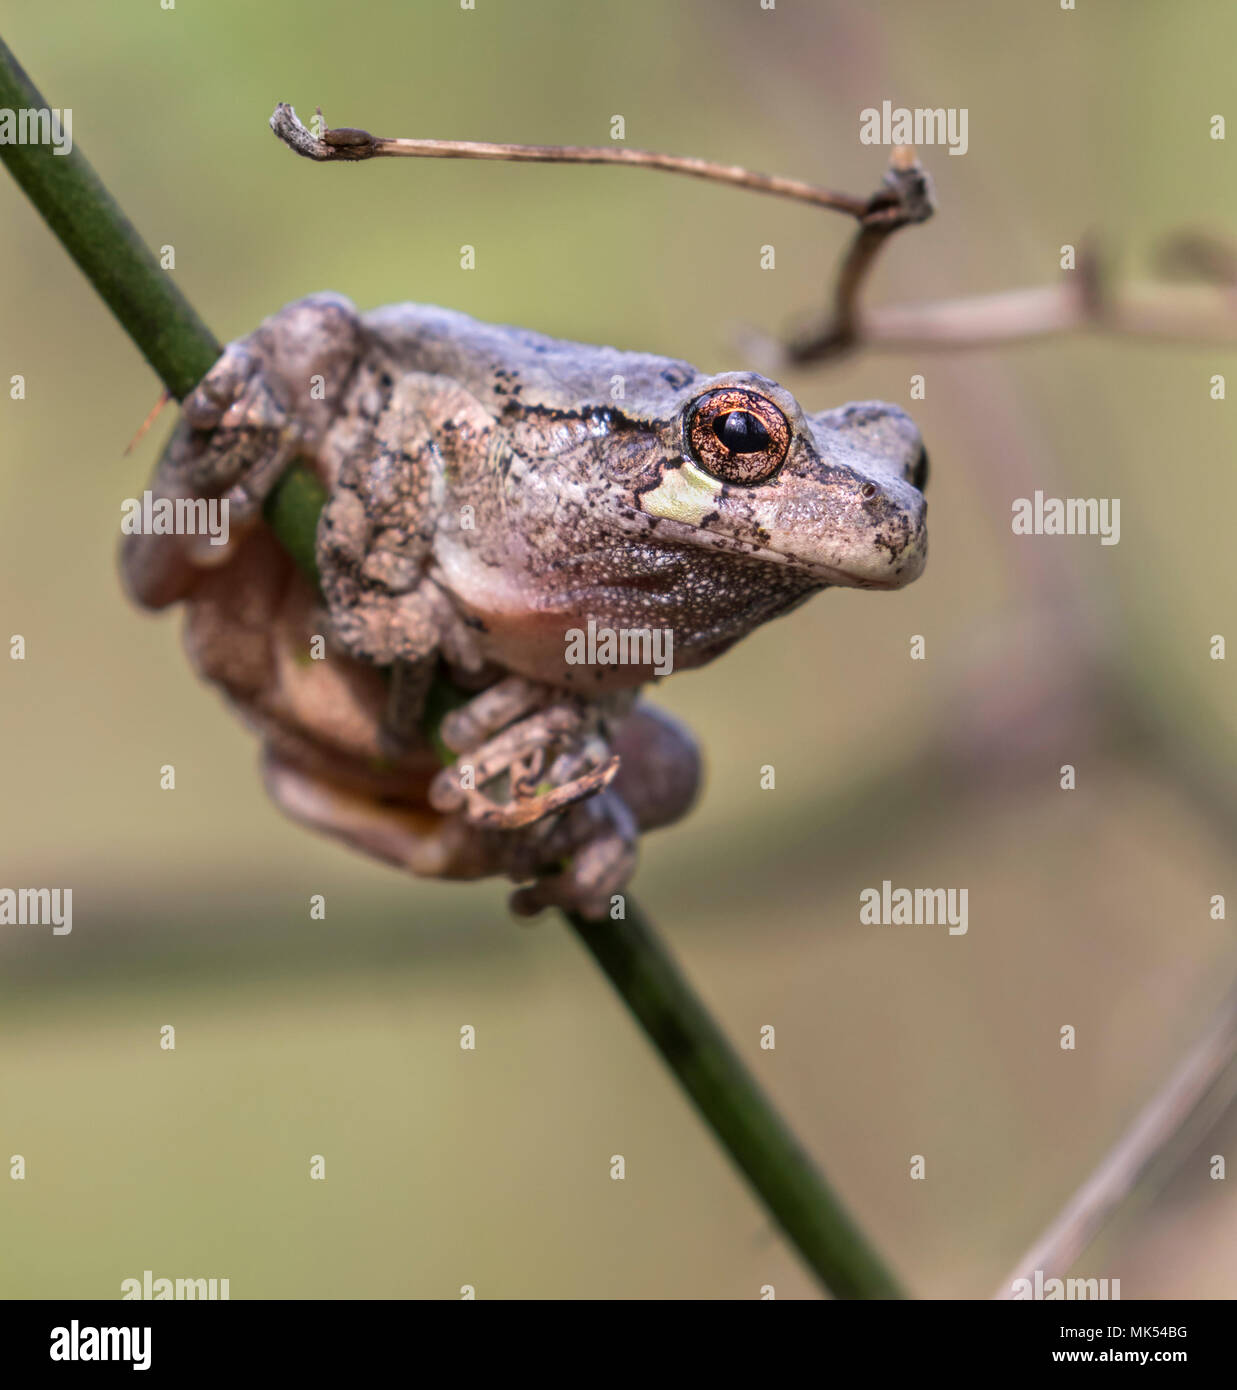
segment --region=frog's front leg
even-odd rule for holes
[[[231,344],[182,404],[182,418],[161,459],[151,487],[156,499],[220,499],[227,507],[227,541],[208,535],[141,534],[126,536],[122,560],[125,579],[135,598],[148,607],[162,607],[183,597],[193,587],[195,571],[227,564],[240,540],[258,521],[262,504],[297,455],[313,460],[340,406],[361,351],[363,331],[353,304],[342,296],[322,293],[294,302],[263,322],[252,334]]]
[[[368,448],[348,454],[318,524],[316,553],[321,583],[336,639],[348,654],[381,666],[422,661],[437,648],[439,631],[451,618],[448,601],[425,576],[433,535],[431,497],[435,476],[434,442],[415,379],[397,380],[377,422]]]

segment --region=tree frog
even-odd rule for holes
[[[677,820],[695,799],[701,764],[689,733],[638,698],[649,679],[710,662],[746,633],[829,585],[892,590],[914,581],[924,565],[926,455],[916,426],[898,406],[867,401],[809,415],[781,385],[748,371],[709,376],[679,360],[563,341],[436,307],[401,303],[362,315],[341,295],[318,294],[292,303],[230,346],[189,397],[150,487],[157,498],[226,500],[230,520],[226,545],[202,535],[127,535],[121,563],[131,595],[152,609],[184,600],[190,657],[261,733],[267,789],[290,816],[416,874],[465,878],[504,873],[521,886],[511,902],[523,914],[554,904],[595,917],[606,913],[633,873],[639,832]],[[262,523],[262,503],[294,459],[311,466],[327,492],[315,542],[319,589],[299,571]],[[425,710],[445,684],[462,693],[430,737]]]

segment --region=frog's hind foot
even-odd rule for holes
[[[470,823],[489,829],[514,830],[532,826],[601,791],[612,782],[617,773],[620,761],[614,754],[603,766],[590,773],[548,790],[530,795],[517,796],[511,801],[504,804],[493,801],[474,790],[467,794],[466,815]]]
[[[542,839],[537,851],[543,862],[556,860],[558,868],[535,877],[532,882],[516,890],[509,899],[510,908],[518,916],[532,916],[551,906],[578,913],[591,921],[607,917],[615,897],[621,893],[635,872],[639,830],[634,817],[624,802],[614,792],[605,791],[572,807]]]
[[[484,828],[514,830],[531,826],[604,789],[618,773],[619,761],[604,741],[589,729],[585,711],[574,703],[553,704],[517,722],[461,756],[434,779],[429,792],[430,805],[445,814],[462,810],[470,822]],[[469,730],[485,726],[495,715],[495,700],[480,705],[480,722],[474,718]],[[464,722],[459,719],[450,728],[458,741]],[[487,788],[496,787],[507,794],[505,799],[489,795]],[[552,750],[556,753],[548,773],[542,774]]]

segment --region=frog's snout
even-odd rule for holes
[[[912,582],[923,570],[927,552],[926,501],[921,490],[927,471],[927,455],[923,448],[908,467],[906,479],[888,485],[876,504],[867,508],[873,524],[867,538],[866,554],[854,556],[853,575],[878,587],[896,589]]]
[[[809,418],[815,447],[808,473],[820,490],[814,493],[822,513],[813,537],[814,559],[832,577],[826,582],[868,588],[895,589],[912,582],[923,569],[927,544],[925,487],[928,475],[928,456],[917,425],[901,407],[881,401],[854,402]]]
[[[818,447],[824,460],[848,464],[860,472],[879,478],[891,476],[922,491],[928,477],[928,458],[919,429],[912,418],[898,406],[883,401],[864,401],[851,403],[812,417]]]

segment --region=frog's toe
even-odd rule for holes
[[[469,823],[484,829],[513,831],[527,828],[558,814],[573,805],[604,790],[616,776],[620,763],[618,755],[612,755],[604,764],[565,783],[531,795],[517,795],[507,802],[499,802],[477,788],[461,785],[461,779],[455,768],[444,769],[431,785],[429,799],[434,809],[445,812],[462,809]]]
[[[259,369],[258,359],[242,341],[229,345],[194,389],[185,398],[181,405],[182,417],[191,429],[202,431],[213,430],[218,426],[226,413],[240,397],[250,380]]]
[[[446,714],[441,722],[440,734],[447,747],[457,754],[464,753],[546,702],[548,687],[521,676],[510,676],[496,682],[458,708]]]
[[[470,803],[470,792],[481,793],[485,787],[503,777],[515,779],[532,754],[541,754],[572,741],[579,733],[586,719],[583,710],[572,704],[559,704],[542,710],[514,724],[480,746],[462,753],[457,762],[442,770],[430,788],[430,803],[437,810],[451,813]]]
[[[232,507],[251,497],[264,498],[291,457],[284,446],[290,434],[299,433],[260,371],[253,371],[212,427],[199,427],[187,413],[185,419],[191,433],[172,460],[179,475],[202,493],[225,490]]]
[[[621,892],[636,870],[638,832],[634,818],[619,796],[605,792],[568,814],[547,851],[553,847],[563,851],[560,871],[544,875],[510,895],[510,909],[519,916],[533,916],[548,907],[558,907],[594,920],[608,916],[613,898]]]

